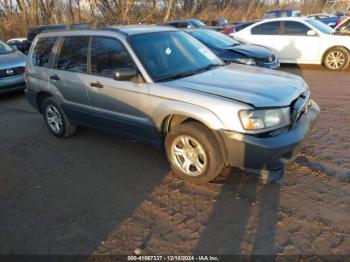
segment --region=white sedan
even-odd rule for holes
[[[316,20],[304,17],[296,18],[286,17],[260,21],[238,32],[230,35],[237,40],[245,42],[264,46],[274,51],[279,58],[281,63],[306,64],[322,64],[327,68],[331,70],[344,70],[349,66],[350,60],[350,36],[336,34],[334,30],[328,26]]]

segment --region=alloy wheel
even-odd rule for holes
[[[45,114],[47,122],[50,128],[53,132],[57,134],[61,132],[63,127],[63,123],[61,114],[55,106],[51,104],[46,107],[46,111]]]
[[[190,136],[186,135],[182,135],[177,137],[172,144],[171,149],[171,153],[173,161],[180,170],[189,176],[198,176],[202,174],[206,169],[208,162],[207,155],[204,148],[197,140]]]
[[[334,51],[330,53],[329,53],[326,59],[326,63],[329,68],[333,70],[337,70],[342,68],[344,66],[346,59],[345,55],[342,52],[338,51]]]

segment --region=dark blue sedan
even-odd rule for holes
[[[327,14],[313,14],[308,16],[309,18],[318,20],[327,25],[333,28],[334,28],[340,23],[340,19],[337,15]]]
[[[261,46],[241,43],[221,33],[215,31],[204,29],[191,29],[185,31],[204,44],[209,48],[219,57],[226,63],[236,63],[273,69],[277,69],[281,66],[278,59],[271,50]]]

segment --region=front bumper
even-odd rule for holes
[[[3,78],[0,79],[0,94],[2,94],[14,92],[21,90],[24,90],[26,86],[24,78],[24,75],[17,75],[15,76]]]
[[[257,66],[270,69],[274,69],[275,70],[280,68],[280,64],[279,60],[277,60],[271,63],[262,63],[257,65]]]
[[[300,145],[309,131],[314,127],[317,121],[320,110],[316,103],[312,100],[312,105],[307,114],[302,115],[294,127],[288,131],[276,136],[263,138],[229,131],[220,131],[226,149],[225,156],[226,164],[236,167],[252,170],[258,170],[275,171],[283,169],[291,161],[292,161],[300,149]]]

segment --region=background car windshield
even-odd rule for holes
[[[333,29],[327,25],[317,20],[309,19],[308,19],[304,21],[308,22],[307,23],[314,27],[318,30],[325,34],[330,34],[335,30]]]
[[[194,19],[192,21],[191,19],[191,24],[192,22],[195,26],[200,27],[205,27],[206,25],[202,22],[200,20]]]
[[[239,45],[239,42],[221,33],[215,31],[209,30],[203,30],[199,31],[190,31],[189,34],[193,36],[200,41],[209,47],[222,49],[233,46],[238,45]]]
[[[166,32],[161,32],[145,34],[140,34],[132,36],[129,39],[131,45],[148,72],[152,77],[154,81],[159,81],[169,76],[190,72],[202,69],[210,65],[221,65],[224,63],[206,47],[197,40],[186,33],[181,31]]]
[[[14,51],[14,49],[10,47],[10,46],[5,43],[1,41],[0,42],[0,54],[4,54],[9,53]]]

